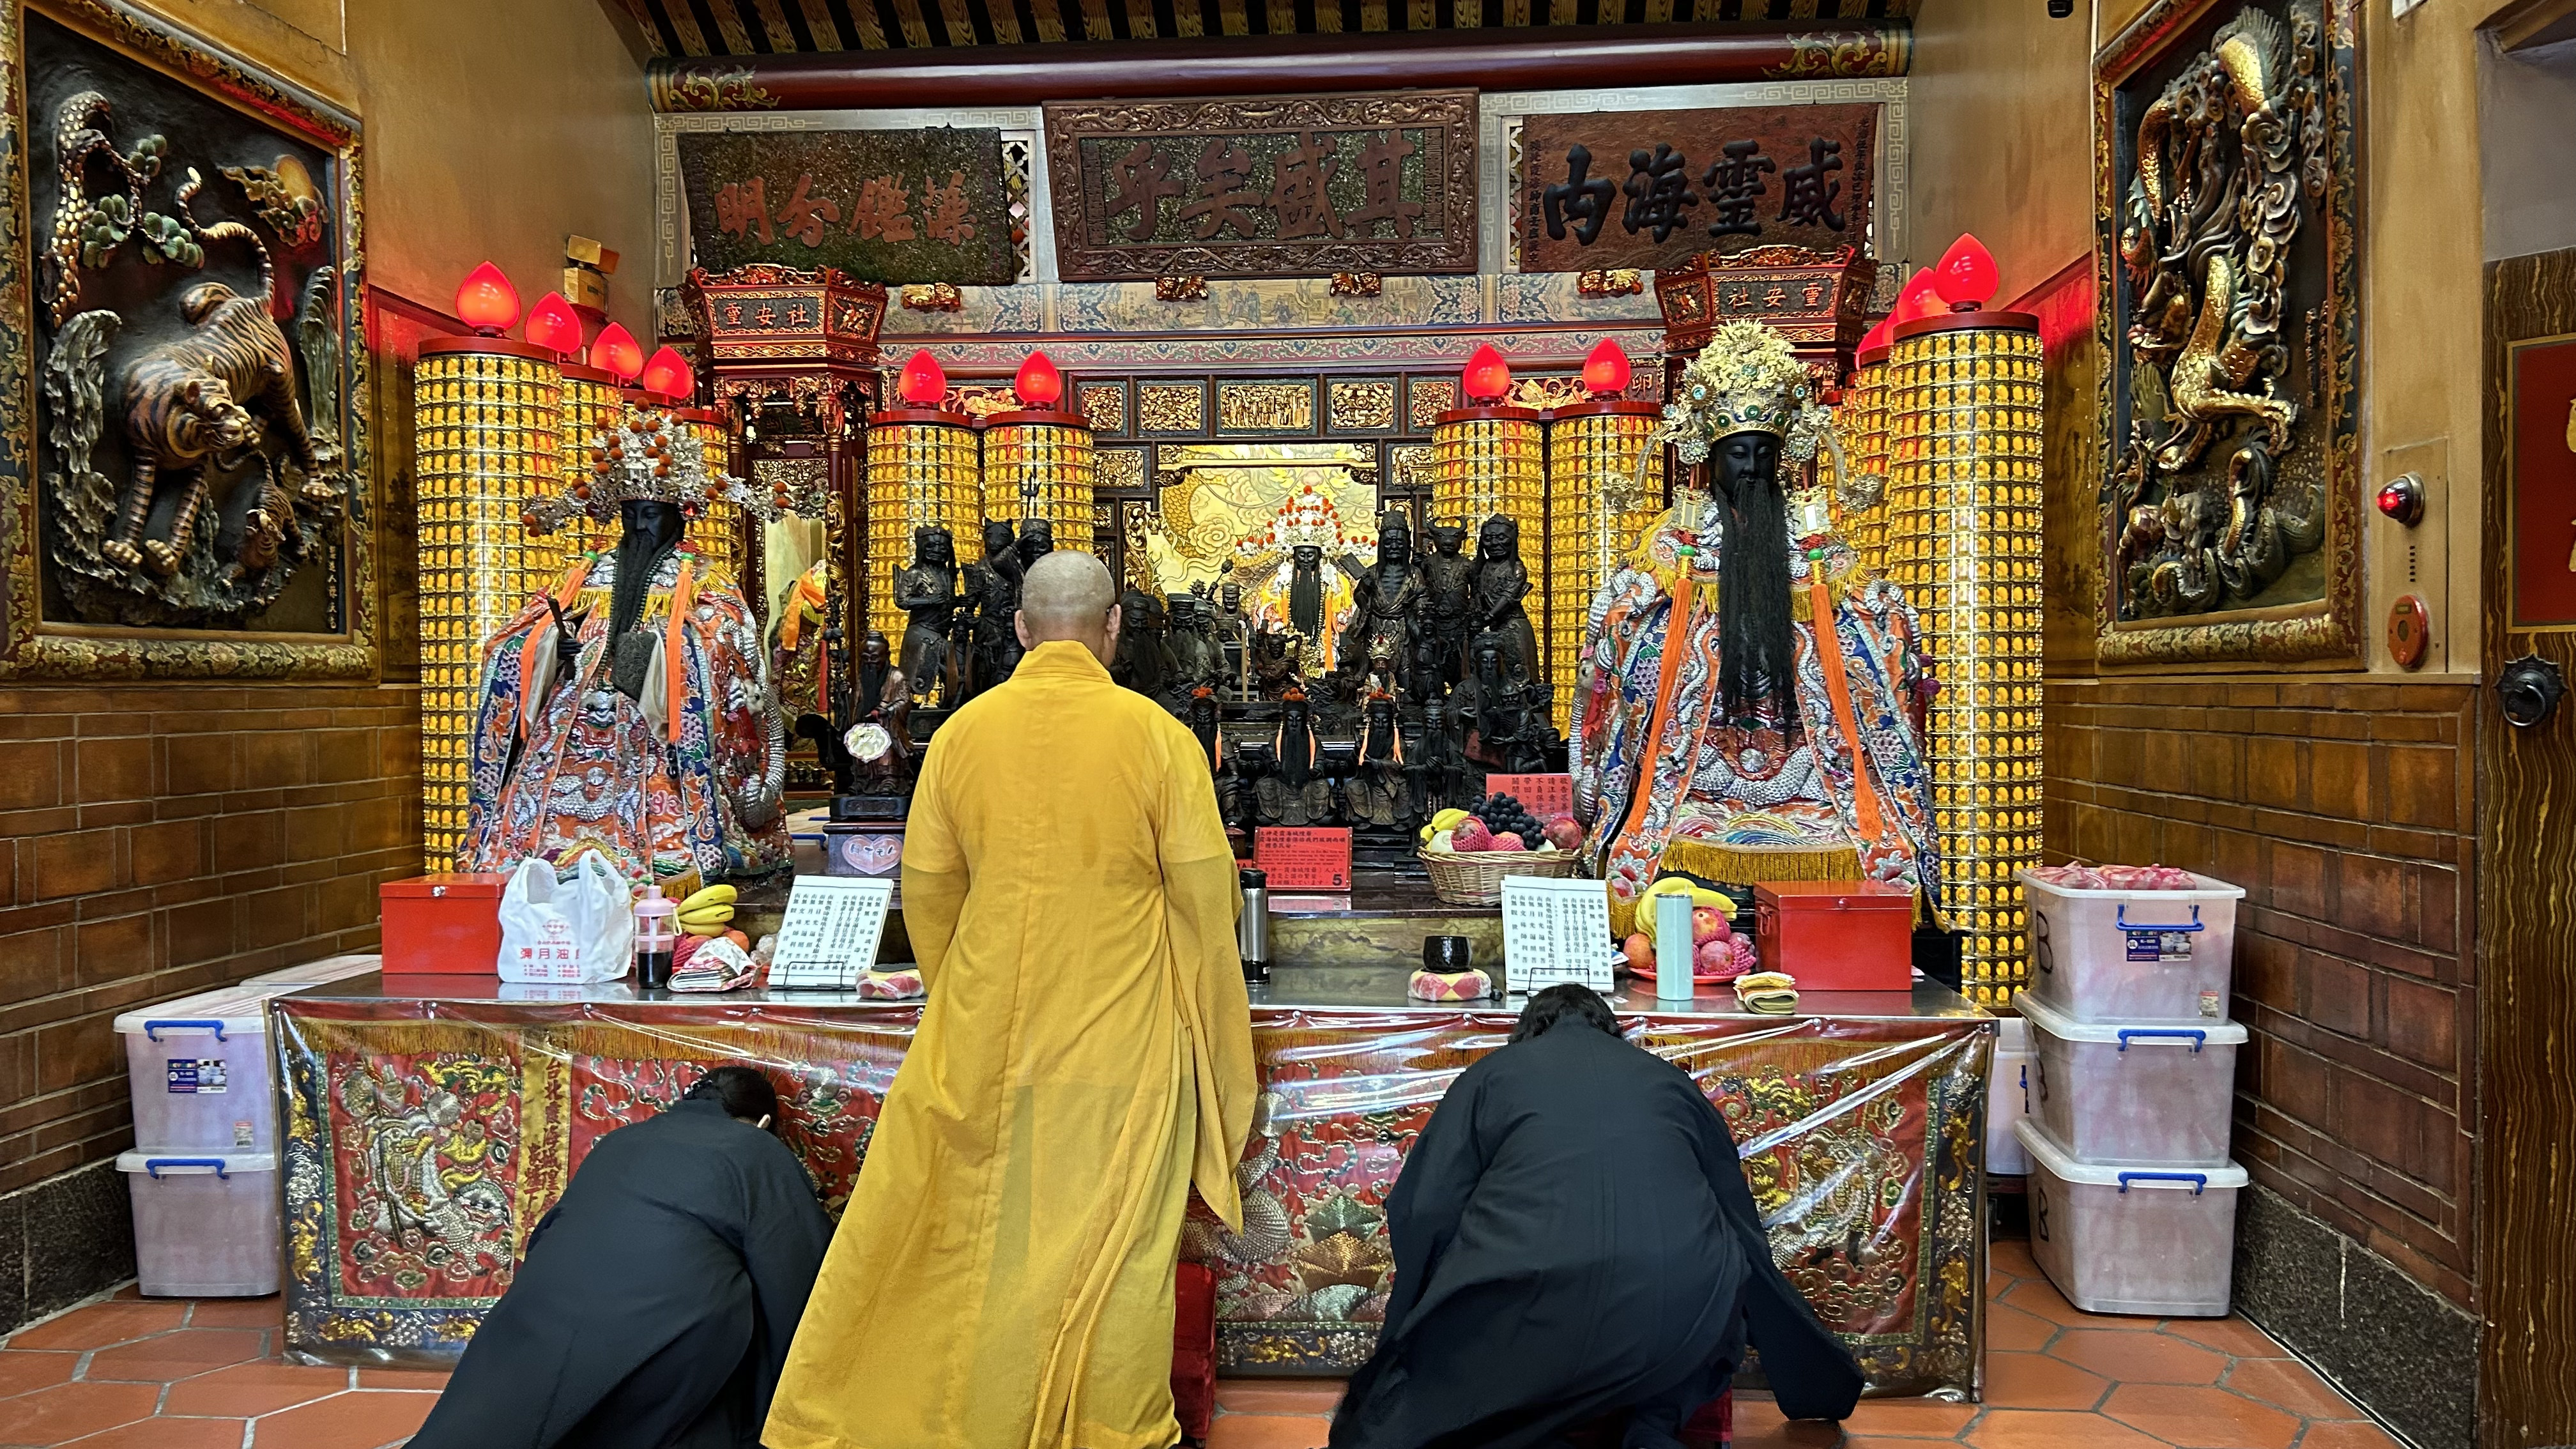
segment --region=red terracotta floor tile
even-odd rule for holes
[[[79,1350],[99,1348],[180,1327],[188,1309],[184,1302],[167,1301],[141,1302],[113,1300],[85,1307],[13,1335],[6,1346],[13,1349],[62,1349]]]
[[[1965,1436],[1964,1442],[1976,1449],[2161,1449],[2160,1441],[2091,1413],[2048,1412],[1997,1408],[1989,1410]]]
[[[7,1442],[48,1446],[151,1416],[161,1391],[159,1385],[136,1383],[71,1383],[58,1385],[7,1401]]]
[[[2363,1421],[2348,1421],[2338,1422],[2321,1421],[2310,1423],[2303,1438],[2299,1442],[2299,1449],[2399,1449],[2397,1441],[2374,1423]]]
[[[2001,1301],[2054,1323],[2074,1327],[2087,1327],[2115,1331],[2152,1331],[2156,1325],[2152,1319],[2131,1319],[2085,1313],[2071,1305],[2044,1277],[2021,1280],[2002,1295]]]
[[[2018,1278],[2035,1279],[2043,1276],[2031,1254],[2026,1241],[2008,1239],[1994,1241],[1990,1246],[1990,1263]]]
[[[363,1368],[358,1371],[357,1386],[362,1388],[385,1389],[443,1390],[451,1376],[449,1370]]]
[[[2226,1356],[2164,1335],[2082,1328],[2069,1330],[2047,1349],[2052,1356],[2096,1372],[2117,1383],[2214,1384],[2229,1365]]]
[[[2163,1324],[2161,1332],[2241,1358],[2286,1358],[2287,1351],[2257,1327],[2243,1318],[2231,1317],[2219,1319],[2169,1319]]]
[[[69,1442],[64,1449],[238,1449],[243,1440],[244,1421],[236,1418],[164,1417],[143,1420]]]
[[[9,1350],[0,1352],[0,1398],[14,1396],[68,1381],[78,1362],[78,1354],[70,1352],[48,1352]]]
[[[1222,1414],[1212,1423],[1208,1449],[1323,1449],[1331,1430],[1328,1418],[1309,1416]]]
[[[261,1298],[196,1300],[187,1323],[191,1328],[232,1327],[274,1329],[283,1326],[282,1296],[270,1295]]]
[[[1261,1413],[1329,1416],[1340,1404],[1346,1384],[1341,1380],[1263,1379],[1259,1380],[1220,1380],[1216,1387],[1216,1403],[1227,1413]]]
[[[1951,1439],[1976,1418],[1981,1409],[1975,1405],[1920,1398],[1863,1400],[1843,1425],[1847,1434],[1868,1435],[1918,1439]]]
[[[2302,1429],[2298,1419],[2271,1407],[2216,1388],[2178,1385],[2128,1384],[2117,1388],[2103,1407],[2108,1416],[2184,1449],[2288,1449]]]
[[[352,1391],[262,1417],[254,1425],[253,1449],[374,1449],[399,1441],[416,1431],[436,1402],[436,1395],[419,1391]]]
[[[2238,1362],[2224,1380],[2224,1386],[2237,1393],[2278,1407],[2292,1414],[2311,1419],[2346,1419],[2356,1417],[2360,1411],[2304,1364],[2294,1360],[2252,1359]]]
[[[164,1382],[185,1378],[260,1357],[265,1349],[265,1335],[257,1329],[183,1329],[150,1337],[121,1346],[93,1353],[82,1376],[90,1381],[117,1380]]]
[[[2008,1304],[1994,1303],[1988,1307],[1986,1323],[1988,1351],[2036,1351],[2044,1348],[2061,1329],[2059,1324]]]
[[[1987,1355],[1985,1402],[1999,1408],[2058,1410],[2087,1410],[2095,1408],[2112,1385],[2099,1375],[2044,1354],[2003,1352]]]
[[[253,1417],[278,1411],[346,1390],[349,1371],[343,1368],[309,1367],[268,1360],[235,1365],[173,1384],[164,1402],[163,1413],[177,1415],[229,1415]]]

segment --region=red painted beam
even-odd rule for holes
[[[1466,86],[1489,91],[1897,76],[1907,72],[1911,31],[1901,23],[1844,21],[1818,31],[1686,25],[1524,28],[1475,34],[1452,31],[1038,44],[657,60],[649,71],[653,106],[659,111],[803,110],[1029,104],[1052,100],[1319,93]]]

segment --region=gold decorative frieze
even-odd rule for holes
[[[1429,432],[1441,414],[1459,407],[1459,386],[1456,378],[1444,377],[1427,378],[1417,377],[1409,381],[1408,423],[1410,432]]]
[[[1208,295],[1207,277],[1197,275],[1159,277],[1154,282],[1157,301],[1184,303],[1205,301]]]
[[[1138,431],[1145,433],[1202,433],[1206,426],[1206,391],[1203,383],[1139,383],[1137,389]]]
[[[1390,378],[1332,380],[1327,385],[1327,413],[1330,429],[1337,431],[1389,431],[1396,425],[1396,381]]]
[[[1097,432],[1113,434],[1124,433],[1127,429],[1126,389],[1123,383],[1082,384],[1077,390],[1078,408]]]
[[[1147,452],[1140,448],[1099,448],[1095,455],[1096,488],[1101,491],[1145,489],[1147,480]]]
[[[1224,432],[1313,432],[1315,423],[1315,387],[1311,381],[1280,382],[1218,383],[1218,429]]]

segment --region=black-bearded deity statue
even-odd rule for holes
[[[966,590],[972,607],[965,622],[970,633],[968,681],[963,693],[970,698],[1008,678],[1022,652],[1014,629],[1024,565],[1020,552],[1015,548],[1011,524],[1005,520],[987,520],[983,526],[984,557],[966,569]]]
[[[1522,602],[1531,589],[1529,573],[1519,554],[1519,525],[1507,516],[1493,515],[1481,525],[1473,578],[1474,617],[1477,633],[1495,635],[1502,650],[1506,674],[1532,680],[1539,675],[1539,657],[1534,630]]]
[[[1432,643],[1432,660],[1444,685],[1455,685],[1463,677],[1465,645],[1473,627],[1475,613],[1474,560],[1460,556],[1466,532],[1463,524],[1443,522],[1432,525],[1433,552],[1421,562],[1425,585],[1425,631]]]
[[[1410,529],[1401,514],[1388,514],[1380,527],[1376,562],[1360,574],[1354,586],[1350,620],[1340,640],[1338,660],[1341,673],[1353,679],[1382,666],[1391,681],[1410,657],[1413,638],[1421,628],[1428,586],[1413,559]]]
[[[892,601],[908,615],[898,667],[917,698],[929,698],[935,689],[945,702],[958,694],[950,651],[951,633],[959,606],[966,601],[959,593],[953,534],[946,527],[934,525],[915,529],[913,562],[894,576]]]

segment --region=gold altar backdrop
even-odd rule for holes
[[[1858,509],[1839,522],[1839,528],[1869,569],[1883,572],[1888,565],[1890,500],[1885,489],[1889,458],[1889,418],[1887,398],[1887,350],[1882,348],[1860,352],[1851,381],[1844,391],[1837,425],[1849,454],[1849,467],[1856,478],[1878,477],[1883,481],[1877,503]]]
[[[450,859],[465,830],[471,746],[482,644],[531,596],[532,557],[557,554],[544,544],[533,549],[522,516],[532,499],[562,487],[562,380],[551,352],[499,337],[432,338],[423,342],[413,378],[421,638],[423,818],[425,857],[436,867]],[[532,587],[548,588],[553,578],[542,577]]]
[[[982,514],[978,440],[967,415],[933,408],[906,407],[876,412],[868,420],[864,465],[867,626],[900,640],[906,614],[892,603],[892,579],[910,560],[914,529],[942,525],[951,531],[960,563],[980,556],[978,528]]]
[[[1095,462],[1092,428],[1081,414],[1042,409],[1025,409],[993,413],[984,419],[983,478],[984,517],[1018,521],[1033,514],[1048,519],[1056,548],[1092,552],[1095,546],[1094,494]]]
[[[1548,547],[1543,426],[1537,409],[1506,405],[1464,407],[1439,414],[1433,429],[1433,490],[1431,519],[1464,522],[1469,530],[1468,547],[1471,552],[1484,519],[1499,513],[1519,523],[1521,556],[1534,580],[1542,577]],[[1537,634],[1542,656],[1537,672],[1541,679],[1551,678],[1547,664],[1554,651],[1544,628]],[[1525,601],[1534,617],[1543,617],[1544,596]]]
[[[710,499],[703,505],[702,515],[687,529],[690,547],[716,563],[738,589],[746,584],[748,539],[745,516],[740,506],[729,499]],[[687,437],[699,445],[709,479],[732,475],[731,440],[720,415],[710,409],[674,409],[672,413]]]
[[[560,409],[562,443],[559,449],[559,466],[566,489],[587,480],[590,474],[590,451],[597,439],[620,424],[624,406],[616,376],[602,369],[567,363],[560,370],[562,379]],[[605,546],[592,540],[588,517],[575,516],[550,536],[558,554],[551,564],[557,573],[586,548]]]
[[[1981,1005],[2002,1005],[2027,976],[2023,893],[2013,872],[2038,863],[2041,841],[2041,349],[2035,317],[1970,311],[1900,324],[1887,365],[1886,404],[1890,421],[1889,569],[1920,610],[1933,672],[1942,687],[1932,700],[1930,733],[1943,899],[1963,940],[1962,992]]]
[[[1542,639],[1551,665],[1549,673],[1559,731],[1570,728],[1575,669],[1587,629],[1589,610],[1601,584],[1661,511],[1666,463],[1662,447],[1652,447],[1643,487],[1636,486],[1636,465],[1661,417],[1658,405],[1642,401],[1606,399],[1568,405],[1554,410],[1547,432],[1547,495]],[[1524,558],[1536,544],[1524,528]]]

